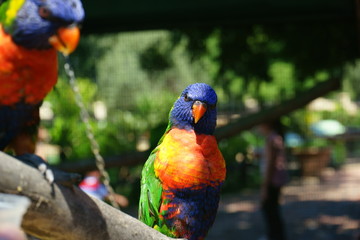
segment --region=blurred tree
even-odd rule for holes
[[[333,22],[307,23],[301,23],[266,24],[240,25],[235,28],[212,28],[204,30],[179,30],[175,34],[177,39],[182,35],[188,37],[188,48],[190,53],[195,57],[201,56],[208,53],[208,49],[204,48],[200,43],[205,43],[208,38],[219,38],[218,43],[219,53],[215,59],[220,66],[217,76],[218,80],[222,80],[222,78],[227,71],[233,71],[237,75],[242,76],[248,81],[271,81],[271,77],[269,71],[271,64],[276,61],[286,62],[294,65],[295,72],[295,76],[299,82],[298,86],[308,78],[313,76],[321,71],[327,71],[333,74],[339,74],[345,64],[354,60],[358,55],[356,31],[353,25]],[[206,33],[198,34],[193,34],[198,31],[203,31]],[[228,82],[219,83],[226,86]],[[175,40],[173,44],[177,44],[178,40]]]

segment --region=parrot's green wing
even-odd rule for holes
[[[175,237],[171,232],[171,231],[166,225],[160,217],[159,211],[162,200],[162,194],[163,190],[161,180],[155,176],[154,163],[158,150],[158,146],[151,153],[144,166],[142,171],[141,184],[141,191],[139,205],[139,220],[163,233],[164,234],[171,237]],[[159,144],[160,145],[166,133],[170,130],[171,126],[169,125],[166,130],[164,136],[160,139]]]
[[[159,223],[159,210],[161,202],[162,189],[162,185],[159,179],[155,175],[154,167],[154,163],[156,156],[156,149],[150,155],[144,166],[142,171],[141,186],[141,192],[139,206],[139,219],[143,222],[152,227],[153,227]]]

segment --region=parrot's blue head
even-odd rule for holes
[[[175,103],[171,112],[170,113],[170,122],[172,126],[183,129],[193,129],[196,133],[205,134],[213,134],[216,126],[217,110],[216,112],[217,96],[214,90],[208,85],[204,83],[196,83],[191,85],[190,85],[183,91],[181,95]]]
[[[84,17],[84,11],[80,0],[8,0],[7,8],[5,12],[5,19],[4,23],[6,31],[11,35],[14,42],[19,45],[29,49],[48,49],[53,47],[66,54],[70,53],[76,48],[80,34],[77,25],[83,21]]]

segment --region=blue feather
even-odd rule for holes
[[[34,105],[27,104],[20,102],[13,106],[0,106],[0,150],[4,150],[5,147],[10,144],[11,141],[19,134],[23,132],[28,132],[32,134],[36,133],[38,122],[39,124],[39,108],[41,103]]]
[[[213,225],[218,207],[221,184],[214,186],[204,186],[203,188],[194,190],[189,188],[179,189],[165,190],[165,194],[170,201],[170,204],[174,204],[174,207],[170,207],[164,217],[164,219],[167,225],[174,228],[181,222],[186,225],[186,231],[190,233],[190,237],[189,240],[194,240],[204,238],[212,225]],[[176,215],[178,207],[181,213]],[[173,218],[171,218],[172,214],[176,214]]]
[[[206,134],[210,135],[214,132],[216,125],[216,120],[217,112],[215,107],[217,102],[217,96],[214,90],[208,85],[204,83],[194,83],[196,84],[189,85],[182,93],[179,99],[175,103],[173,108],[170,114],[170,124],[180,129],[193,130],[197,133],[202,134]],[[210,107],[205,114],[196,125],[193,121],[193,118],[191,110],[193,104],[196,99],[209,105]],[[191,100],[186,101],[185,99],[186,97]]]

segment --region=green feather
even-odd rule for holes
[[[154,162],[156,157],[156,151],[154,150],[150,155],[144,166],[142,171],[141,186],[141,191],[139,207],[139,219],[149,226],[154,227],[159,221],[159,212],[158,212],[161,203],[162,187],[160,180],[155,176],[154,166]]]
[[[4,23],[6,18],[6,12],[9,6],[9,1],[5,1],[7,2],[3,2],[0,6],[0,23]]]
[[[17,13],[23,5],[25,2],[25,0],[10,0],[5,2],[0,5],[0,23],[4,25],[7,29],[12,27],[14,20],[16,19]]]
[[[160,179],[155,176],[154,163],[158,149],[159,148],[155,148],[151,153],[144,166],[142,171],[141,184],[141,191],[139,205],[139,219],[146,224],[154,228],[164,234],[171,237],[176,237],[172,234],[172,230],[160,219],[160,215],[159,211],[162,200],[161,198],[163,189]],[[165,135],[170,129],[171,125],[169,124],[164,134],[160,140],[158,145],[160,145]]]

